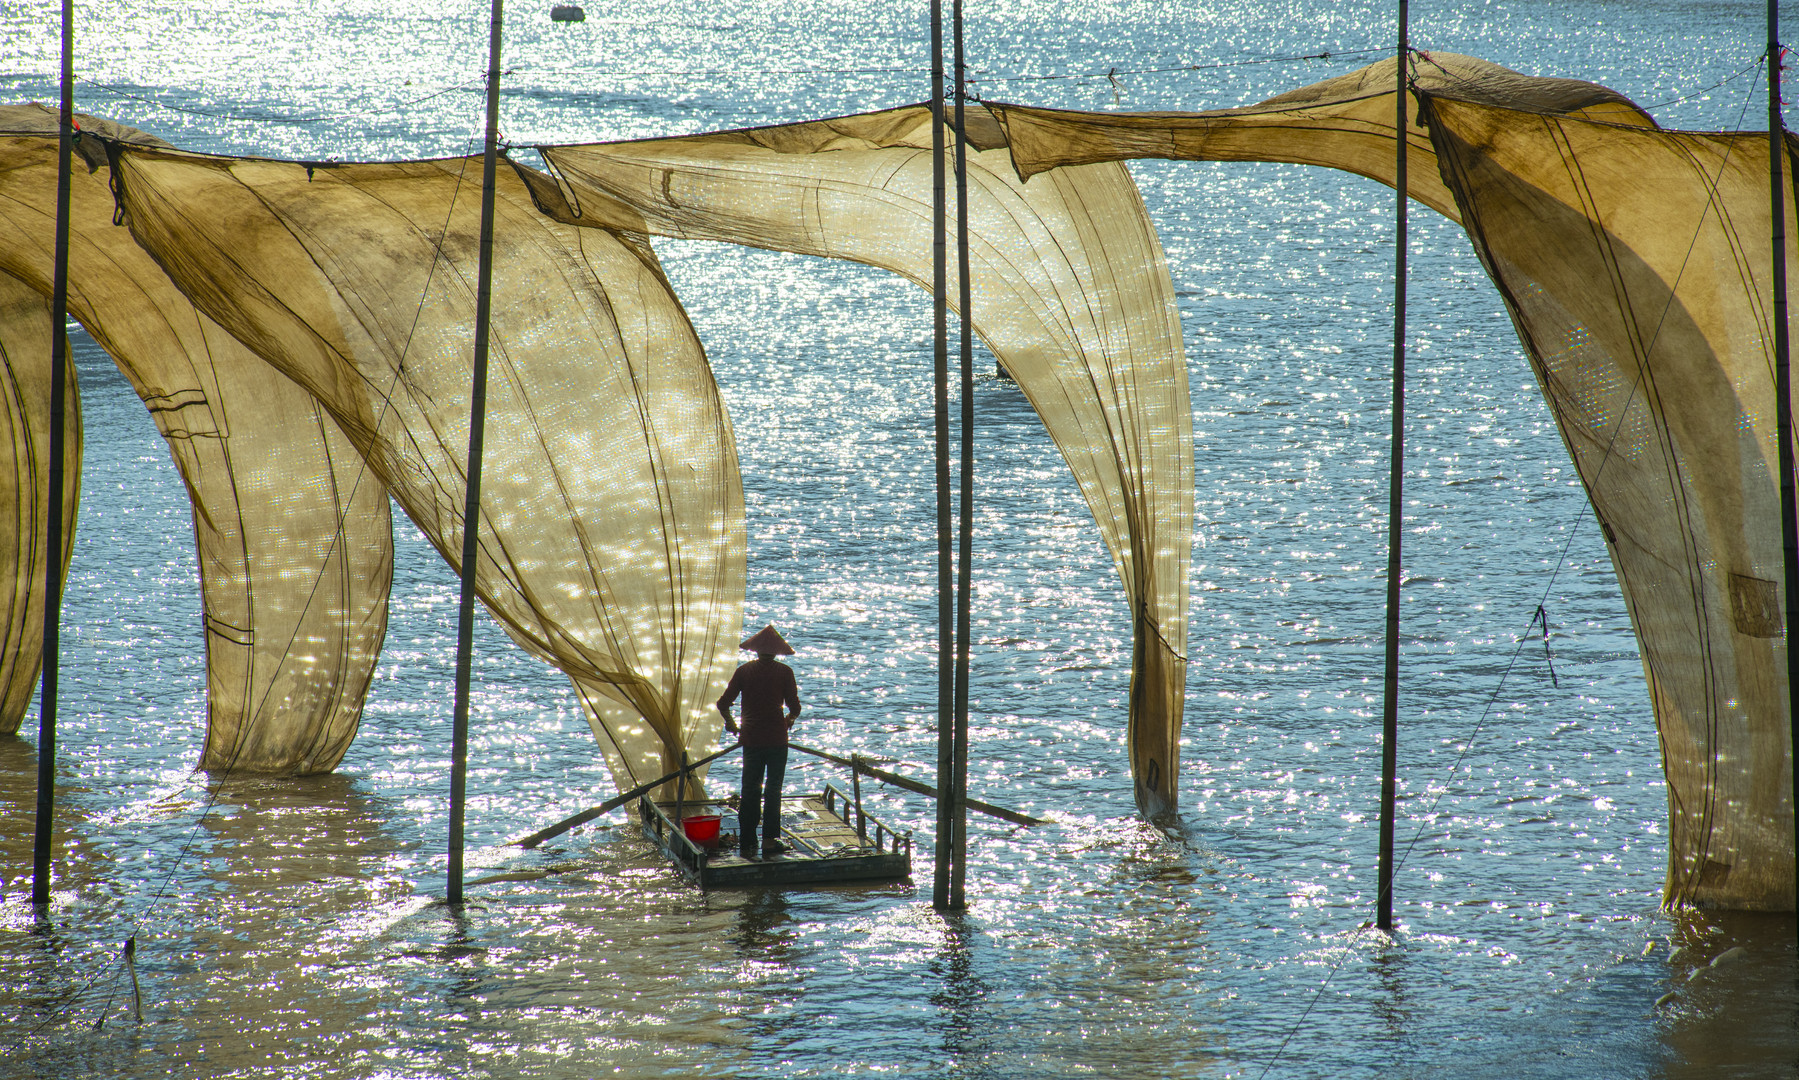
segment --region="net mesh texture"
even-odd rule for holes
[[[721,721],[711,704],[723,690],[741,617],[744,573],[743,498],[729,422],[701,346],[646,242],[617,230],[569,227],[537,211],[523,176],[502,169],[496,181],[493,292],[476,588],[488,609],[519,645],[569,674],[621,790],[678,767],[683,748],[714,741]],[[481,202],[481,159],[317,166],[119,146],[112,163],[130,231],[199,307],[320,402],[409,517],[454,568],[461,559]]]
[[[181,153],[95,119],[77,184],[71,308],[117,361],[155,416],[193,497],[207,616],[210,761],[281,771],[328,770],[347,746],[381,635],[391,557],[387,492],[453,565],[460,551],[479,203],[479,159],[323,166]],[[1408,194],[1462,224],[1504,300],[1605,533],[1643,655],[1667,771],[1671,823],[1667,902],[1792,910],[1794,856],[1774,412],[1767,137],[1666,131],[1621,95],[1587,82],[1529,77],[1469,57],[1419,53],[1406,57]],[[683,749],[712,741],[744,598],[743,502],[730,426],[699,343],[650,248],[651,234],[720,241],[862,262],[929,284],[933,119],[916,107],[695,137],[539,147],[552,172],[503,168],[498,184],[493,345],[477,581],[481,598],[517,642],[570,675],[621,790],[673,767]],[[1386,61],[1246,108],[1199,113],[1083,113],[992,103],[968,116],[971,323],[1035,407],[1078,482],[1122,579],[1135,639],[1127,737],[1138,804],[1153,816],[1176,806],[1195,456],[1180,328],[1162,248],[1123,161],[1138,157],[1289,162],[1333,167],[1394,184],[1396,61]],[[45,370],[54,117],[24,107],[0,114],[0,340],[10,369]],[[43,513],[30,407],[11,415],[20,523]],[[30,622],[29,530],[20,524],[13,609]],[[48,379],[14,375],[20,403]],[[0,664],[36,666],[25,641]],[[257,411],[272,386],[291,404]],[[115,194],[130,231],[110,226]]]
[[[1035,409],[1074,475],[1120,575],[1133,626],[1133,668],[1126,736],[1138,806],[1154,817],[1174,810],[1184,696],[1188,585],[1193,510],[1194,450],[1185,359],[1173,288],[1162,249],[1134,182],[1115,162],[1064,168],[1029,184],[1017,177],[997,124],[978,108],[970,116],[967,172],[971,323]],[[617,223],[659,235],[718,241],[854,261],[888,269],[929,289],[932,278],[933,120],[928,105],[752,130],[619,143],[539,147],[565,194],[567,212],[600,216],[621,203],[631,213]],[[961,292],[952,258],[946,292],[953,301]]]
[[[385,630],[393,557],[387,493],[313,398],[199,312],[124,228],[116,227],[105,145],[149,145],[160,141],[99,118],[83,116],[72,173],[69,308],[111,356],[148,408],[172,455],[192,502],[202,600],[207,672],[207,732],[201,763],[205,768],[298,773],[330,772],[353,740]],[[56,114],[34,105],[0,109],[0,168],[0,269],[47,299],[51,296],[58,141]],[[47,352],[36,363],[47,374]]]
[[[1470,57],[1421,53],[1408,57],[1408,194],[1460,222],[1504,300],[1603,530],[1639,643],[1664,756],[1671,827],[1666,902],[1792,911],[1795,899],[1791,737],[1788,714],[1774,380],[1769,142],[1766,135],[1668,132],[1621,95],[1589,82],[1528,77]],[[1020,174],[1131,157],[1284,161],[1336,167],[1394,185],[1395,61],[1387,61],[1242,109],[1190,114],[1105,114],[992,106],[1007,131]],[[1792,164],[1781,161],[1783,199],[1792,201]],[[1798,253],[1789,230],[1786,259]]]

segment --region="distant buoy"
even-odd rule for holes
[[[551,20],[562,22],[583,22],[585,18],[585,13],[583,8],[577,5],[554,5],[551,10]]]

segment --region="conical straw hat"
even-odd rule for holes
[[[794,651],[771,623],[740,644],[740,649],[757,652],[759,654],[794,655]]]

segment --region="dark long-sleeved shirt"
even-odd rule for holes
[[[794,672],[776,659],[757,659],[740,665],[733,674],[724,694],[716,704],[726,714],[738,697],[742,696],[741,735],[744,747],[774,747],[788,745],[788,728],[783,707],[797,717],[801,707]]]

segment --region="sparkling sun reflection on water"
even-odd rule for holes
[[[1189,351],[1199,485],[1181,826],[1168,836],[1136,820],[1121,743],[1131,645],[1115,575],[1065,468],[1020,394],[979,359],[973,792],[1055,820],[1036,830],[971,819],[970,911],[944,919],[914,885],[704,896],[681,884],[617,818],[529,855],[499,845],[608,791],[608,780],[567,684],[485,625],[479,639],[470,815],[475,875],[500,874],[459,917],[440,908],[455,581],[403,520],[389,640],[361,733],[338,775],[302,781],[196,777],[205,687],[187,502],[142,407],[90,341],[76,340],[89,442],[65,637],[57,895],[49,925],[34,928],[26,906],[35,752],[30,740],[1,742],[0,1075],[709,1076],[1738,1076],[1789,1075],[1795,1058],[1792,917],[1665,915],[1656,908],[1666,842],[1658,750],[1629,623],[1583,497],[1496,297],[1456,227],[1415,210],[1399,938],[1358,931],[1372,909],[1385,488],[1391,193],[1358,179],[1288,166],[1134,164],[1170,258]],[[812,743],[918,764],[933,760],[935,582],[928,419],[929,305],[916,288],[862,267],[694,243],[657,245],[708,349],[740,440],[751,538],[748,622],[793,627]],[[475,4],[227,4],[205,16],[176,4],[82,4],[82,104],[199,149],[304,157],[408,157],[467,152],[476,132],[485,7]],[[509,25],[506,131],[519,144],[725,128],[908,103],[922,94],[923,10],[825,3],[596,8],[576,27],[516,9]],[[970,5],[971,52],[984,96],[1107,108],[1111,81],[1014,79],[1378,47],[1391,33],[1372,5],[1040,5]],[[1414,40],[1540,73],[1588,76],[1652,105],[1694,92],[1754,62],[1759,8],[1580,3],[1539,10],[1414,4]],[[1359,65],[1369,57],[1119,78],[1121,108],[1237,105]],[[54,37],[43,11],[4,8],[9,98],[53,99]],[[1675,126],[1730,126],[1759,111],[1749,79],[1657,111]],[[927,838],[932,812],[912,796],[869,789],[876,813]],[[132,1020],[117,948],[135,933],[144,1019]],[[1538,643],[1517,645],[1539,600],[1552,615],[1553,685]]]

